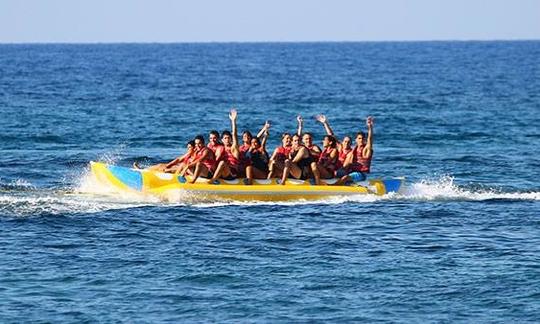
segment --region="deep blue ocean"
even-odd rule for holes
[[[461,322],[540,322],[540,41],[513,42],[260,43],[180,44],[0,45],[0,323],[41,322]],[[239,128],[256,132],[268,118],[272,123],[270,149],[278,144],[281,131],[295,132],[297,113],[305,117],[305,127],[320,142],[324,130],[312,117],[324,112],[339,137],[365,129],[365,117],[375,116],[373,177],[407,177],[405,194],[335,198],[313,202],[270,203],[217,201],[179,197],[176,202],[109,195],[90,181],[88,161],[97,160],[128,166],[137,161],[146,164],[170,160],[184,151],[186,142],[196,135],[229,128],[228,110],[235,105],[239,112]]]

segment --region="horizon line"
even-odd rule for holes
[[[285,43],[355,43],[390,43],[437,42],[517,42],[540,41],[540,38],[522,38],[500,39],[494,38],[496,39],[443,39],[421,40],[410,39],[404,40],[268,40],[244,41],[240,40],[228,41],[208,41],[204,40],[200,41],[79,41],[75,42],[65,41],[40,41],[8,42],[0,41],[0,45],[55,45],[91,45],[124,44],[257,44],[272,43],[276,44]]]

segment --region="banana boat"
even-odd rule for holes
[[[404,186],[404,178],[398,178],[385,180],[373,179],[339,186],[333,185],[338,179],[330,179],[322,180],[323,185],[313,185],[307,180],[288,179],[285,185],[277,184],[276,179],[254,180],[253,185],[245,185],[243,179],[227,180],[220,179],[217,183],[209,184],[208,179],[200,178],[193,184],[188,183],[183,179],[175,174],[146,170],[135,169],[91,161],[90,166],[93,177],[100,183],[117,192],[126,192],[157,196],[164,199],[171,193],[180,191],[210,199],[221,199],[251,201],[279,201],[302,200],[316,200],[328,197],[335,196],[366,194],[382,195],[393,192],[399,192]],[[186,176],[189,182],[190,177]]]

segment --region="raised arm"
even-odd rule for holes
[[[371,155],[373,143],[373,132],[374,118],[370,116],[366,119],[366,124],[368,128],[368,131],[366,145],[362,153],[362,155],[366,157],[367,156]]]
[[[269,135],[269,131],[270,125],[269,121],[266,121],[264,126],[263,129],[264,131],[262,137],[263,135],[261,142],[261,146],[265,152],[266,150],[266,145]]]
[[[325,115],[320,114],[322,115],[316,115],[316,120],[322,123],[327,134],[328,135],[334,136],[334,133],[329,124],[328,120]]]
[[[297,118],[298,123],[297,134],[298,136],[302,136],[303,126],[303,119],[301,115],[298,115]]]
[[[278,153],[278,148],[276,148],[270,158],[270,161],[275,161],[276,157]]]
[[[166,168],[170,168],[175,165],[182,162],[191,155],[191,151],[188,151],[183,155],[177,158],[170,162],[166,165]]]
[[[257,137],[260,138],[265,134],[266,131],[267,133],[267,128],[269,127],[269,123],[267,120],[261,129],[257,134]]]
[[[229,114],[229,119],[231,120],[232,138],[232,146],[235,150],[236,149],[238,148],[237,123],[236,124],[237,118],[237,113],[236,109],[232,108]]]

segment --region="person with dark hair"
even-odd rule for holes
[[[334,136],[326,135],[323,140],[323,150],[321,153],[317,162],[317,165],[321,178],[328,179],[333,178],[338,167],[338,157],[337,142]]]
[[[320,147],[313,143],[313,136],[311,133],[307,132],[302,135],[302,141],[305,147],[309,150],[312,157],[315,161],[318,161],[321,151]]]
[[[350,136],[344,136],[341,142],[337,141],[339,167],[342,167],[346,160],[347,156],[352,150],[352,145],[351,147],[352,140]],[[323,126],[327,134],[333,136],[338,140],[329,124],[328,120],[326,116],[321,114],[316,116],[316,120],[320,122]]]
[[[187,148],[186,153],[179,157],[167,163],[162,163],[158,164],[145,168],[145,170],[157,171],[169,173],[173,173],[177,171],[182,169],[190,160],[194,155],[195,142],[191,139],[187,144]],[[134,161],[133,166],[136,169],[141,169],[136,161],[135,163]]]
[[[285,161],[281,179],[279,183],[283,185],[286,183],[286,180],[289,175],[296,179],[309,179],[313,174],[313,184],[320,185],[320,175],[315,161],[306,147],[300,143],[300,138],[296,133],[292,138],[292,147],[289,154],[289,158]]]
[[[346,173],[345,175],[337,175],[342,177],[336,183],[336,185],[346,184],[349,181],[359,182],[365,180],[370,172],[371,161],[373,156],[373,131],[374,119],[370,115],[366,120],[366,124],[368,129],[367,138],[364,132],[359,131],[356,136],[356,145],[352,151],[348,155],[343,167]]]
[[[209,132],[209,141],[207,147],[213,152],[215,159],[215,165],[213,166],[211,171],[213,171],[217,168],[217,164],[221,161],[224,160],[224,147],[220,140],[220,136],[218,131],[214,130],[213,130]]]
[[[321,152],[321,151],[320,147],[319,147],[313,143],[313,136],[311,132],[302,133],[303,129],[303,120],[302,116],[298,115],[297,118],[298,126],[297,131],[297,135],[302,138],[302,141],[304,145],[310,152],[310,154],[315,161],[317,161]]]
[[[189,183],[195,183],[199,176],[202,176],[206,178],[212,178],[212,169],[215,163],[215,158],[213,153],[210,149],[205,146],[204,137],[201,135],[197,135],[194,140],[195,146],[195,150],[194,155],[190,162],[186,164],[179,174],[179,182],[186,182],[185,175],[188,171],[192,175],[192,179]]]
[[[246,153],[246,158],[248,162],[245,169],[246,177],[244,184],[248,185],[253,185],[253,179],[266,179],[268,171],[268,165],[269,159],[268,154],[266,150],[266,139],[269,133],[266,133],[262,141],[257,137],[252,138],[251,143],[251,147]]]
[[[243,170],[248,164],[249,166],[249,161],[245,160],[245,155],[251,148],[252,144],[252,139],[254,138],[251,132],[247,130],[245,130],[242,135],[242,139],[243,143],[240,147],[240,150],[244,157],[244,159],[241,161],[243,165]],[[270,125],[269,121],[266,121],[262,128],[261,129],[258,133],[256,137],[263,140],[260,141],[266,140],[265,139],[267,138],[263,135],[268,132]]]
[[[282,137],[282,144],[274,150],[269,162],[269,170],[267,178],[268,179],[275,177],[281,178],[283,170],[285,166],[285,160],[287,160],[289,156],[291,149],[292,142],[291,141],[292,137],[288,132],[282,134],[281,139]]]
[[[221,142],[225,145],[224,141],[223,143],[223,138],[227,135],[232,142],[232,133],[230,131],[226,130],[224,130],[223,132],[222,130],[221,137]]]
[[[241,164],[241,161],[244,154],[239,150],[237,135],[237,126],[236,122],[237,118],[237,111],[232,108],[229,114],[229,118],[231,121],[232,134],[228,130],[222,131],[222,140],[224,147],[223,159],[218,162],[213,176],[209,181],[209,183],[218,183],[217,180],[222,177],[229,180],[239,177],[243,172]]]
[[[345,162],[348,155],[353,149],[351,145],[352,141],[351,137],[349,136],[344,136],[342,141],[338,144],[337,149],[338,147],[338,156],[339,166],[342,167]]]
[[[251,140],[253,137],[253,136],[250,131],[246,130],[242,133],[242,139],[243,143],[240,147],[240,151],[244,153],[248,151],[251,145]]]
[[[254,136],[252,134],[249,130],[244,130],[242,134],[242,139],[243,143],[244,144],[240,145],[240,149],[243,153],[249,150],[251,146],[251,141]],[[262,139],[265,133],[266,132],[267,132],[270,125],[269,121],[266,121],[261,130],[257,133],[256,137],[260,139]]]

